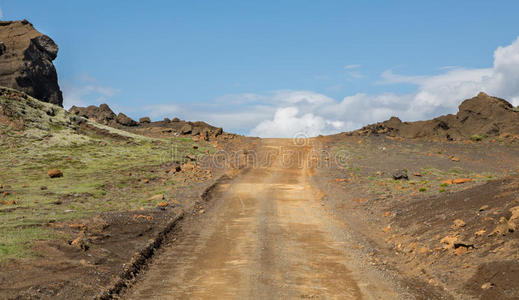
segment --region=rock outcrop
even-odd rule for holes
[[[32,24],[25,20],[21,21],[0,21],[0,85],[22,91],[42,101],[51,103],[62,106],[63,102],[62,92],[59,87],[57,73],[52,61],[57,57],[58,47],[51,38],[41,33],[34,28]]]
[[[138,125],[138,123],[124,114],[120,112],[117,116],[107,104],[102,104],[98,107],[93,105],[86,107],[82,107],[72,106],[69,110],[70,113],[92,120],[97,123],[114,127],[118,128],[122,126],[132,127]]]
[[[138,122],[121,113],[117,115],[113,112],[107,104],[101,104],[99,107],[94,105],[83,107],[72,106],[69,110],[70,113],[95,121],[97,123],[129,131],[138,134],[162,138],[170,136],[190,136],[207,141],[223,135],[230,135],[224,132],[222,128],[215,127],[201,121],[193,122],[185,121],[175,117],[171,121],[167,118],[161,121],[152,122],[149,117],[141,117]]]
[[[412,122],[403,122],[395,116],[386,121],[366,126],[358,130],[348,133],[350,135],[384,135],[396,137],[413,138],[437,138],[451,140],[460,140],[470,138],[478,139],[487,136],[515,136],[519,135],[519,110],[515,108],[507,101],[496,97],[492,97],[482,92],[475,97],[462,102],[456,115],[445,115],[431,120]]]

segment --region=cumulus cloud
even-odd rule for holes
[[[159,115],[165,111],[182,114],[186,119],[206,121],[234,132],[247,133],[252,136],[271,137],[290,137],[301,133],[310,136],[321,134],[329,134],[357,129],[367,124],[385,120],[392,116],[397,116],[404,120],[409,121],[433,118],[442,114],[455,113],[461,101],[475,96],[480,91],[509,100],[515,105],[519,105],[519,42],[519,38],[510,45],[496,48],[492,67],[474,69],[458,67],[443,68],[441,74],[429,76],[409,76],[396,74],[391,70],[383,71],[377,84],[391,85],[404,83],[416,86],[416,91],[406,94],[390,93],[376,94],[362,93],[346,96],[341,101],[313,91],[285,90],[262,93],[252,93],[228,95],[216,99],[210,103],[188,104],[179,109],[176,105],[169,111],[164,105],[147,108]],[[360,65],[349,65],[344,68],[350,71],[358,68]]]
[[[340,121],[333,121],[325,120],[323,117],[315,115],[311,113],[300,114],[299,108],[291,106],[291,107],[280,108],[275,113],[273,119],[264,121],[257,125],[249,134],[253,136],[276,137],[314,136],[321,134],[332,133],[336,131],[344,126],[344,122]]]

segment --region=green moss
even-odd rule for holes
[[[481,135],[475,134],[473,135],[469,138],[473,141],[479,141],[483,140],[483,137]]]
[[[73,116],[61,108],[47,103],[43,103],[29,97],[24,102],[0,97],[0,105],[7,106],[15,112],[24,110],[26,114],[18,114],[26,118],[25,129],[22,134],[9,126],[0,124],[3,134],[0,140],[0,168],[6,168],[9,172],[0,172],[0,183],[14,191],[7,199],[17,201],[17,206],[0,206],[0,259],[26,257],[30,251],[31,241],[53,237],[53,231],[42,226],[51,222],[87,217],[92,214],[108,211],[124,211],[146,207],[151,208],[154,204],[147,201],[145,195],[152,193],[164,193],[164,186],[157,187],[156,183],[138,184],[138,179],[145,178],[152,180],[158,177],[161,165],[173,161],[185,161],[185,155],[198,155],[217,151],[204,143],[198,143],[199,149],[193,149],[193,140],[189,138],[174,138],[163,140],[140,136],[94,123],[92,125],[127,137],[129,141],[114,140],[79,128],[74,123]],[[64,173],[64,177],[52,179],[47,176],[48,169],[58,168]],[[124,174],[129,171],[133,172],[132,177]],[[51,109],[53,113],[47,114]]]
[[[8,259],[19,258],[24,258],[35,254],[30,250],[33,240],[44,240],[56,238],[56,233],[50,230],[40,227],[25,227],[27,228],[0,229],[0,262]]]

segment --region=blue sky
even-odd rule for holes
[[[55,62],[67,105],[76,104],[85,105],[106,102],[117,111],[122,111],[135,118],[149,114],[154,119],[177,116],[188,120],[206,120],[233,132],[264,136],[289,136],[302,131],[309,135],[350,130],[374,121],[381,121],[394,114],[408,120],[427,118],[440,113],[455,113],[461,97],[469,97],[478,90],[486,90],[515,102],[519,92],[505,88],[503,82],[488,82],[481,78],[502,76],[495,67],[495,53],[498,47],[512,47],[504,61],[506,65],[515,66],[515,41],[519,34],[518,1],[176,1],[76,1],[64,0],[42,1],[0,0],[0,6],[4,20],[28,18],[40,31],[52,37],[61,49]],[[443,92],[427,100],[420,93],[430,94],[433,87]],[[505,72],[510,81],[516,76]]]

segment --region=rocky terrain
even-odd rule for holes
[[[125,278],[131,278],[125,264],[133,260],[142,260],[161,244],[164,236],[178,220],[192,213],[198,215],[205,205],[203,201],[208,188],[218,180],[227,169],[210,169],[204,166],[201,156],[210,156],[219,147],[217,142],[194,141],[191,137],[171,137],[166,140],[138,135],[91,121],[52,104],[42,102],[22,92],[6,88],[0,88],[0,196],[0,298],[88,298],[113,289]]]
[[[92,120],[98,123],[125,130],[131,132],[148,136],[166,138],[172,136],[190,136],[207,141],[219,138],[223,138],[227,139],[235,137],[235,135],[223,132],[223,128],[218,128],[201,121],[193,122],[181,120],[175,117],[171,119],[166,118],[161,121],[152,122],[149,117],[141,117],[138,122],[130,118],[123,113],[115,114],[107,104],[102,104],[98,107],[93,105],[86,107],[71,107],[69,111],[73,114]]]
[[[62,106],[63,100],[63,96],[58,84],[58,79],[56,70],[52,62],[57,57],[58,51],[58,47],[51,38],[38,32],[29,21],[24,20],[22,21],[0,21],[0,86],[13,88],[24,92],[42,101]]]
[[[122,113],[115,114],[107,104],[64,110],[52,60],[57,56],[57,46],[26,21],[0,22],[0,86],[0,120],[0,285],[0,298],[5,299],[217,298],[310,299],[519,299],[519,111],[505,100],[482,93],[460,104],[458,114],[439,117],[429,121],[403,122],[396,117],[355,131],[303,140],[250,138],[232,134],[206,123],[184,121],[177,118],[153,121],[147,116],[135,121]]]
[[[439,117],[432,120],[412,122],[403,122],[395,116],[386,121],[367,126],[348,134],[355,135],[385,135],[394,137],[415,138],[435,138],[448,141],[465,139],[470,138],[477,140],[489,137],[496,138],[513,138],[517,139],[519,136],[519,109],[513,106],[505,100],[490,96],[484,93],[480,93],[476,97],[466,100],[459,106],[459,112],[455,115],[448,115]]]

